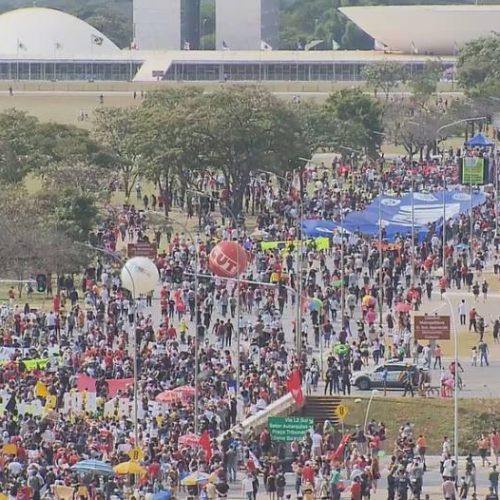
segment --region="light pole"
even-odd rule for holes
[[[199,407],[198,403],[199,399],[199,389],[198,385],[199,371],[199,343],[198,328],[199,324],[198,319],[198,298],[199,276],[199,260],[198,243],[199,243],[187,226],[172,219],[168,222],[170,222],[182,228],[183,230],[189,237],[193,243],[194,247],[194,309],[195,313],[194,354],[195,359],[194,374],[195,391],[194,400],[194,432],[197,436],[199,428]],[[159,214],[165,217],[165,213],[152,211],[151,213]]]
[[[241,326],[240,299],[240,270],[239,251],[236,254],[236,267],[237,271],[236,278],[236,337],[237,344],[236,365],[236,394],[237,402],[239,401],[240,391],[240,375],[241,377],[240,368],[240,330]],[[230,216],[235,226],[237,243],[239,244],[239,227],[237,217],[227,203],[224,208]],[[188,190],[199,197],[203,196],[212,200],[221,202],[210,195],[196,190]]]
[[[443,273],[443,277],[446,277],[445,261],[446,257],[445,255],[446,235],[446,211],[445,188],[446,180],[445,176],[444,153],[444,147],[443,150],[442,160],[443,176],[443,217],[442,240],[442,251]],[[487,117],[481,116],[479,117],[471,117],[458,120],[445,124],[437,129],[435,134],[436,138],[436,142],[438,141],[440,132],[450,127],[464,123],[474,121],[485,120]],[[473,228],[472,221],[473,216],[472,211],[472,176],[469,174],[470,182],[470,194],[471,198],[470,219],[470,240],[469,244],[470,246],[471,266],[473,254],[472,245]]]
[[[370,410],[371,406],[374,396],[378,394],[378,390],[377,389],[373,389],[371,392],[371,394],[368,402],[367,409],[365,415],[364,428],[363,426],[364,431],[363,431],[366,435],[367,426],[369,415]]]
[[[447,292],[443,296],[448,306],[450,313],[450,325],[454,339],[454,361],[455,365],[454,388],[454,443],[455,461],[458,469],[458,435],[459,431],[458,426],[458,365],[458,333],[456,327],[453,307]],[[458,471],[457,476],[458,478]]]
[[[142,257],[136,257],[124,262],[123,258],[108,250],[88,244],[76,242],[79,245],[101,253],[109,257],[122,265],[121,276],[122,286],[130,291],[132,296],[133,306],[132,339],[131,338],[133,369],[133,415],[134,437],[135,447],[139,446],[138,417],[138,363],[136,329],[137,311],[137,294],[147,293],[153,289],[159,277],[156,265],[149,259]]]
[[[297,206],[296,229],[295,239],[296,245],[296,298],[296,336],[295,341],[297,353],[299,355],[302,348],[302,328],[301,324],[302,320],[302,261],[302,237],[303,209],[303,203],[302,194],[301,192]],[[271,174],[285,182],[290,186],[292,183],[287,179],[270,171],[264,170],[260,170],[265,173]],[[314,161],[312,159],[298,158],[306,163]],[[302,181],[300,181],[300,185],[302,186]],[[299,175],[302,175],[300,171]]]

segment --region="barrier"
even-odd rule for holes
[[[298,406],[289,392],[286,395],[280,398],[258,413],[247,418],[217,438],[219,442],[223,439],[227,432],[231,432],[232,435],[239,434],[245,435],[250,429],[259,432],[267,425],[268,417],[279,416],[290,416],[302,408],[305,403],[305,397],[303,403]]]

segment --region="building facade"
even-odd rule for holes
[[[216,50],[261,50],[263,41],[272,48],[277,48],[279,37],[279,0],[216,0]]]
[[[134,0],[133,5],[134,45],[136,49],[143,50],[179,50],[181,48],[181,0]]]

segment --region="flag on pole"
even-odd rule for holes
[[[211,443],[210,436],[207,430],[205,430],[201,435],[199,440],[199,444],[203,449],[205,451],[207,462],[210,462],[210,460],[212,456],[212,448]]]
[[[58,42],[55,42],[55,49],[57,50],[61,50],[62,48],[62,44]]]
[[[340,45],[336,40],[332,39],[332,50],[338,50],[340,49]]]
[[[266,42],[262,40],[261,43],[261,50],[266,51],[268,51],[273,50],[272,46],[271,46]]]
[[[252,460],[254,464],[256,469],[262,469],[261,464],[260,462],[253,452],[249,449],[248,454],[249,452],[249,459],[251,459]]]
[[[103,44],[104,40],[105,39],[101,36],[97,36],[99,35],[92,34],[91,36],[91,40],[93,44],[97,46],[101,46]]]
[[[229,50],[229,47],[225,40],[222,41],[222,46],[223,50]]]
[[[17,43],[17,48],[23,50],[27,50],[27,48],[18,38]]]
[[[418,49],[415,44],[413,40],[411,42],[411,50],[413,54],[417,54],[419,53]]]
[[[287,390],[291,393],[294,400],[297,405],[301,405],[304,401],[304,398],[302,390],[301,381],[301,377],[300,372],[298,368],[294,368],[290,373],[288,377],[287,384]]]

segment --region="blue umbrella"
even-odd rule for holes
[[[109,475],[115,475],[111,464],[102,461],[91,459],[81,461],[72,466],[71,469],[79,473],[91,473],[95,474],[108,476]]]
[[[172,496],[172,493],[168,491],[159,491],[153,496],[153,500],[171,500]]]

